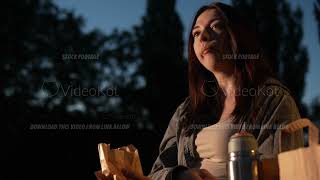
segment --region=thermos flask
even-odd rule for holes
[[[228,145],[228,150],[229,160],[227,165],[228,177],[229,180],[261,180],[259,173],[261,167],[261,163],[259,159],[259,154],[257,150],[258,148],[257,142],[255,138],[252,134],[242,131],[244,132],[237,133],[231,136]]]

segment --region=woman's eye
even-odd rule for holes
[[[195,32],[194,34],[193,32],[193,36],[194,38],[198,36],[199,36],[199,32]]]
[[[216,29],[220,27],[216,24],[215,24],[211,26],[212,29]]]

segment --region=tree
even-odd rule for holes
[[[314,4],[314,13],[318,26],[319,42],[320,40],[320,0],[316,0],[316,2]]]
[[[316,97],[313,101],[311,105],[311,110],[310,115],[312,120],[315,122],[317,121],[319,124],[320,120],[320,97]]]
[[[311,105],[311,111],[310,115],[314,121],[318,121],[319,124],[320,120],[320,97],[315,97]],[[318,33],[319,43],[320,41],[320,0],[317,0],[314,4],[314,12],[315,18],[317,22],[318,26]]]
[[[1,70],[0,103],[4,125],[8,130],[8,150],[7,154],[8,160],[8,169],[13,170],[16,166],[15,162],[20,162],[28,164],[18,173],[10,172],[10,179],[21,179],[25,178],[34,179],[47,176],[47,169],[54,169],[58,170],[49,178],[56,179],[67,178],[78,179],[92,177],[99,163],[99,159],[92,158],[97,152],[95,148],[98,142],[111,142],[115,145],[123,145],[123,143],[136,143],[141,138],[135,138],[144,135],[139,131],[136,135],[132,133],[133,127],[128,130],[118,131],[107,130],[101,131],[97,130],[89,131],[90,135],[86,132],[73,131],[47,130],[34,131],[30,128],[32,124],[47,124],[98,123],[110,123],[123,120],[123,115],[133,112],[135,117],[143,114],[143,106],[135,101],[139,91],[144,88],[143,77],[137,72],[141,61],[138,56],[137,39],[133,31],[115,31],[107,36],[98,30],[83,32],[82,27],[84,23],[83,19],[70,11],[60,9],[51,0],[21,0],[4,3],[1,9],[8,17],[8,21],[1,25],[1,32],[7,37],[6,41],[7,45],[0,65]],[[140,151],[147,155],[149,151],[148,147]],[[110,95],[107,90],[118,90]],[[131,120],[137,120],[138,118],[130,116]],[[141,156],[141,161],[147,159]],[[34,169],[29,168],[31,163]],[[23,146],[23,153],[20,152]]]
[[[28,106],[56,107],[51,102],[59,103],[57,107],[64,111],[67,106],[76,102],[83,97],[72,97],[68,95],[62,95],[61,91],[55,96],[51,96],[50,93],[55,93],[56,87],[49,87],[46,89],[47,82],[53,82],[59,85],[67,87],[96,87],[98,82],[91,79],[96,79],[97,74],[95,61],[99,62],[98,55],[102,46],[105,42],[106,38],[103,34],[98,31],[94,31],[87,33],[83,33],[81,29],[83,22],[82,17],[76,17],[73,13],[59,9],[50,1],[39,0],[35,1],[16,1],[11,4],[9,18],[9,23],[5,27],[8,31],[8,40],[7,53],[0,66],[5,67],[1,77],[5,78],[1,91],[2,95],[6,98],[10,98],[22,102],[26,102]],[[89,60],[76,57],[71,57],[68,55],[76,55],[80,56],[91,55],[96,55],[94,59]]]
[[[239,0],[234,0],[233,3],[235,7],[240,9],[242,12],[246,12],[246,15],[251,18],[251,21],[255,23],[258,31],[264,53],[265,53],[270,61],[271,67],[276,75],[291,91],[296,100],[297,104],[298,105],[302,116],[306,116],[307,114],[306,108],[302,101],[305,83],[305,75],[308,69],[309,59],[305,46],[302,45],[303,30],[302,25],[302,20],[303,14],[300,8],[293,10],[285,0],[265,0],[259,1]]]
[[[87,33],[82,32],[82,27],[84,23],[81,17],[75,16],[72,12],[60,9],[50,1],[44,0],[37,0],[35,1],[16,1],[11,3],[9,8],[9,22],[5,25],[3,29],[7,30],[8,38],[6,53],[1,64],[2,69],[1,80],[4,82],[0,88],[0,92],[3,98],[25,103],[25,106],[32,107],[41,107],[53,111],[67,112],[73,106],[80,106],[80,111],[93,117],[99,112],[114,111],[124,112],[126,106],[121,106],[121,100],[126,99],[120,96],[120,91],[132,90],[141,88],[138,81],[142,78],[137,73],[139,62],[137,55],[138,52],[134,32],[126,31],[120,32],[116,29],[111,35],[105,35],[97,29]],[[87,93],[82,93],[89,90],[91,94]],[[15,13],[19,10],[19,14]],[[75,94],[77,90],[79,93]]]
[[[174,110],[187,94],[187,84],[186,63],[183,58],[183,40],[182,36],[183,28],[180,20],[175,10],[175,1],[171,0],[158,1],[148,0],[146,14],[143,18],[143,22],[141,26],[136,28],[141,59],[142,63],[140,67],[140,73],[145,77],[146,86],[142,94],[144,95],[141,97],[142,103],[147,109],[148,119],[153,122],[160,131],[161,135],[169,123],[168,122],[173,114]]]

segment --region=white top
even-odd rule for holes
[[[227,173],[228,151],[228,142],[230,138],[234,133],[238,132],[238,128],[232,122],[233,118],[231,118],[220,122],[202,129],[197,135],[195,141],[196,149],[201,159],[197,164],[195,168],[205,169],[209,171],[213,175],[219,179],[227,179]]]

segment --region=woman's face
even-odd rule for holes
[[[224,27],[225,21],[222,15],[215,9],[207,9],[198,17],[192,31],[192,35],[194,39],[193,47],[195,52],[196,56],[202,65],[207,69],[212,72],[217,70],[221,70],[227,63],[222,63],[222,54],[230,52],[228,44],[229,44],[228,36],[226,31]]]

